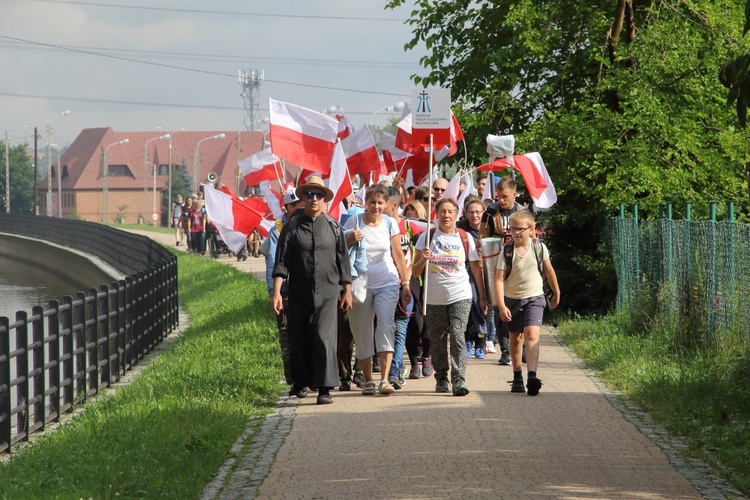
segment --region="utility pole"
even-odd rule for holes
[[[33,201],[33,211],[34,215],[38,215],[37,209],[38,187],[38,139],[39,137],[38,132],[38,128],[34,126],[34,175],[33,184],[34,188]]]

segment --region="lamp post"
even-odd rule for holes
[[[216,135],[202,139],[198,142],[194,151],[193,178],[193,187],[197,193],[198,189],[199,181],[198,182],[200,167],[200,144],[206,140],[215,139],[221,139],[225,138],[225,133],[221,133]]]
[[[108,173],[109,165],[109,148],[116,145],[128,143],[130,139],[126,138],[106,147],[103,153],[103,218],[102,222],[107,223],[108,219],[108,183],[109,171]],[[62,176],[58,170],[58,180]]]
[[[169,131],[168,133],[170,137],[169,140],[168,179],[168,206],[171,211],[172,189],[172,138],[174,133],[181,131],[185,131],[188,129],[182,128],[174,131]],[[161,127],[157,127],[157,129],[164,129]],[[171,212],[169,216],[171,217]]]
[[[403,110],[405,106],[405,102],[400,101],[384,108],[378,110],[373,113],[368,123],[368,129],[372,130],[372,122],[376,114],[383,112],[391,112],[396,111],[398,112]]]
[[[148,140],[147,140],[144,146],[144,205],[143,216],[145,219],[147,212],[147,193],[148,181],[147,183],[148,175],[148,156],[147,152],[148,144],[153,141],[157,140],[161,140],[170,138],[170,134],[165,134]]]
[[[22,126],[13,129],[5,130],[4,140],[5,144],[6,176],[6,192],[5,199],[6,209],[6,213],[10,213],[10,173],[9,150],[9,130],[13,130],[17,129],[26,128],[26,124]]]
[[[51,196],[52,192],[51,177],[50,175],[51,171],[51,157],[49,149],[51,141],[52,133],[52,120],[58,116],[66,116],[70,114],[70,110],[65,110],[65,111],[58,113],[49,118],[47,125],[47,148],[48,170],[47,179],[48,177],[47,188],[47,198],[46,202],[47,208],[47,216],[51,216]]]

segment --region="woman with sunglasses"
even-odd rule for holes
[[[400,299],[405,303],[411,302],[410,279],[412,272],[407,268],[401,246],[400,235],[397,223],[385,213],[389,195],[387,186],[376,184],[367,189],[365,196],[365,213],[349,219],[344,226],[345,231],[349,230],[346,243],[351,246],[363,240],[367,261],[367,292],[363,302],[354,304],[349,314],[350,324],[355,340],[357,364],[364,374],[365,382],[362,395],[391,394],[395,390],[388,378],[395,347],[395,329],[394,312]],[[376,351],[380,360],[381,379],[378,387],[373,380],[372,358]],[[377,317],[377,328],[373,327]]]

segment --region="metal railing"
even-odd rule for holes
[[[13,323],[6,317],[0,317],[0,452],[11,452],[12,446],[21,441],[28,441],[32,433],[44,430],[48,423],[58,421],[61,415],[115,382],[161,342],[178,323],[177,261],[173,254],[148,238],[92,223],[52,218],[1,214],[0,232],[41,239],[80,250],[98,256],[128,276],[123,280],[69,296],[48,302],[50,307],[34,306],[30,315],[25,311],[17,311]]]

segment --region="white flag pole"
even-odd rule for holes
[[[430,231],[432,207],[432,195],[431,197],[432,186],[428,185],[430,191],[428,194],[427,221],[425,241],[425,248],[430,248]],[[427,292],[429,272],[429,259],[425,266],[426,271],[424,276],[423,285],[423,302],[422,306],[423,310],[423,316],[426,316],[427,300]],[[429,177],[431,184],[433,181],[433,155],[434,147],[432,134],[430,134],[429,139],[430,143],[429,162]]]

